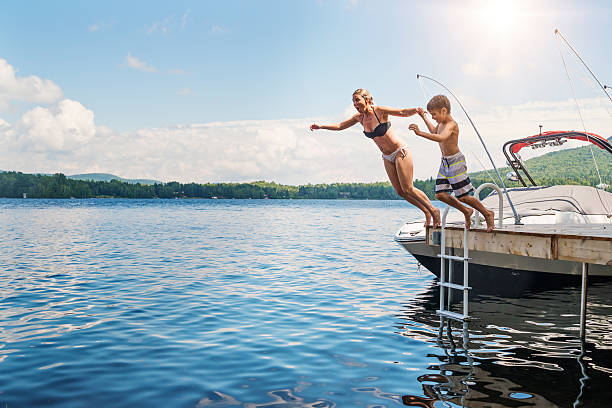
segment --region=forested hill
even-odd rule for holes
[[[0,177],[0,197],[22,198],[24,194],[29,198],[89,198],[100,197],[143,198],[197,198],[312,199],[399,199],[389,182],[367,183],[343,183],[291,186],[262,181],[247,183],[214,183],[200,184],[194,183],[182,184],[177,182],[146,184],[123,182],[115,179],[110,181],[77,180],[69,178],[62,174],[48,175],[36,175],[17,172],[1,172]],[[527,160],[525,164],[538,185],[579,184],[595,186],[600,183],[588,146],[549,153],[539,157]],[[593,151],[604,183],[612,184],[612,155],[594,146]],[[485,172],[472,172],[471,177],[475,185],[497,179],[493,171]],[[434,195],[434,179],[415,180],[415,186],[425,192],[432,199]],[[499,170],[503,177],[511,170],[508,166]],[[518,186],[518,182],[511,182],[504,180],[508,186]],[[474,169],[474,162],[469,165]]]
[[[600,183],[593,157],[589,146],[567,149],[548,153],[525,161],[524,165],[538,185],[577,184],[595,186]],[[603,183],[612,184],[612,154],[593,145],[592,149]],[[493,170],[487,171],[471,172],[471,178],[478,183],[491,181],[491,177],[497,178]],[[500,173],[504,178],[506,173],[513,170],[509,167],[500,168]],[[519,182],[510,182],[503,180],[509,186],[518,186]],[[472,169],[474,169],[474,163],[470,163]],[[611,136],[608,140],[612,140]]]
[[[125,179],[115,175],[106,173],[88,173],[84,174],[67,175],[67,177],[71,179],[87,181],[105,181],[109,182],[113,180],[116,180],[131,184],[152,184],[161,183],[160,181],[148,179]]]

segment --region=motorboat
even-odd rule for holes
[[[612,240],[612,194],[602,189],[588,186],[572,185],[537,186],[518,154],[519,150],[525,147],[540,148],[550,146],[558,146],[569,140],[584,140],[612,154],[612,146],[608,140],[592,133],[569,131],[551,131],[507,142],[502,149],[513,171],[509,176],[521,183],[522,187],[508,188],[505,195],[494,191],[481,201],[486,207],[495,211],[496,225],[501,215],[503,225],[518,224],[556,231],[567,231],[579,237]],[[469,255],[470,286],[477,292],[498,292],[502,290],[519,291],[577,282],[582,270],[582,263],[555,259],[546,259],[518,254],[470,250]],[[404,223],[395,234],[395,240],[416,258],[418,262],[435,275],[440,277],[440,245],[426,239],[427,229],[422,221]],[[612,263],[604,264],[589,264],[589,281],[612,280]],[[464,215],[455,209],[447,215],[446,226],[464,226]],[[463,253],[461,248],[449,248],[456,255]],[[481,217],[472,221],[472,225],[478,225]],[[452,261],[460,269],[459,261]],[[498,206],[498,202],[503,202],[503,206]]]

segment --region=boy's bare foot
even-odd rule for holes
[[[494,212],[489,210],[484,216],[487,226],[487,232],[491,232],[494,228]]]
[[[474,211],[473,209],[469,208],[466,207],[467,212],[465,213],[464,213],[466,230],[467,229],[469,230],[471,226],[471,216],[473,215]]]
[[[440,212],[440,210],[436,208],[434,208],[434,210],[432,214],[433,218],[433,228],[435,228],[440,227],[441,223]]]

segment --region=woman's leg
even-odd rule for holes
[[[418,208],[424,213],[426,219],[425,222],[425,226],[430,225],[432,219],[432,215],[428,208],[419,200],[403,191],[398,175],[396,167],[394,163],[392,163],[385,159],[383,159],[383,162],[390,181],[395,190],[399,196],[403,197],[404,199]]]
[[[417,200],[430,213],[433,218],[433,227],[437,227],[440,226],[440,211],[432,205],[426,194],[413,185],[413,164],[410,150],[407,147],[398,153],[395,164],[396,171],[402,191],[406,194],[405,198],[408,200],[407,196]]]

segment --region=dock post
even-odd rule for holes
[[[586,319],[587,295],[587,286],[588,264],[584,262],[582,264],[582,276],[581,299],[580,322],[580,339],[583,340],[585,339]]]

